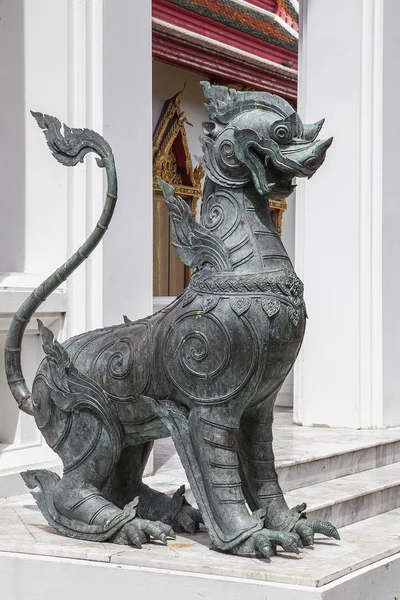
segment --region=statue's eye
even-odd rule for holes
[[[305,167],[308,169],[312,170],[316,169],[318,165],[318,161],[317,157],[313,156],[312,156],[305,161],[303,165]]]
[[[285,123],[279,122],[272,126],[270,137],[280,144],[285,144],[289,143],[293,139],[293,135],[291,127]]]

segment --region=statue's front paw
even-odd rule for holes
[[[175,534],[171,526],[159,521],[151,521],[139,518],[135,518],[134,520],[127,523],[110,539],[111,542],[124,545],[133,545],[141,549],[142,544],[147,543],[153,540],[158,540],[167,545],[167,538],[176,538]]]
[[[273,514],[274,519],[272,521],[267,510],[267,516],[265,520],[265,527],[274,530],[278,530],[282,532],[291,532],[297,534],[301,540],[303,546],[314,546],[314,533],[320,533],[328,537],[340,540],[340,536],[336,528],[330,522],[316,518],[308,519],[305,512],[308,505],[304,503],[290,509],[286,506],[282,507],[280,511],[275,511]]]
[[[276,554],[278,545],[282,547],[285,551],[299,554],[299,550],[303,547],[300,537],[296,532],[286,532],[271,530],[265,528],[254,533],[248,538],[230,550],[230,553],[242,556],[259,557],[263,557],[269,559],[272,554]]]

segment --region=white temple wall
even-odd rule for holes
[[[327,153],[326,161],[312,179],[298,181],[296,224],[296,265],[298,274],[305,284],[305,297],[309,318],[304,342],[297,369],[299,375],[295,419],[304,424],[329,424],[359,426],[358,409],[360,389],[359,336],[359,242],[360,164],[355,155],[358,151],[360,140],[361,35],[360,2],[341,2],[326,13],[329,2],[323,0],[317,4],[306,2],[302,14],[300,40],[304,39],[304,45],[300,44],[299,69],[299,112],[304,122],[311,123],[325,117],[326,121],[320,135],[322,139],[334,136],[334,141]],[[346,97],[345,111],[337,109],[342,105],[344,93]]]
[[[383,254],[382,258],[383,316],[383,391],[384,400],[383,415],[383,424],[387,426],[400,423],[400,379],[399,375],[400,355],[400,314],[399,309],[400,287],[400,235],[399,167],[399,156],[398,145],[400,137],[400,119],[398,107],[400,96],[400,66],[398,60],[400,53],[400,39],[398,29],[398,23],[400,19],[400,4],[395,0],[385,0],[382,26],[384,30],[383,43],[383,62],[382,135],[383,158],[382,167],[382,197],[383,205],[382,234]]]
[[[399,218],[397,183],[398,177],[397,151],[400,116],[395,104],[399,91],[400,70],[396,62],[399,46],[396,28],[400,10],[398,2],[374,0],[350,2],[321,0],[317,3],[305,0],[302,4],[299,71],[299,112],[307,123],[326,117],[321,137],[335,136],[324,164],[312,180],[300,182],[297,198],[296,225],[296,270],[304,282],[309,318],[305,341],[296,369],[295,420],[300,423],[362,428],[400,425],[400,371],[398,367],[400,318],[397,308],[398,286],[397,269],[400,259],[398,228]]]
[[[30,110],[43,112],[56,116],[63,121],[67,119],[68,83],[65,75],[68,71],[68,48],[67,31],[60,24],[68,18],[67,1],[55,2],[51,0],[37,0],[33,2],[25,1],[24,6],[25,85],[24,94],[25,101],[23,118],[25,125],[25,255],[24,271],[30,273],[49,273],[66,259],[67,230],[62,224],[66,220],[67,210],[67,169],[61,169],[52,157],[34,118],[30,115]]]
[[[112,224],[104,240],[104,264],[103,281],[104,325],[119,323],[125,313],[132,319],[146,316],[152,313],[152,141],[151,87],[152,83],[151,34],[151,0],[136,2],[104,0],[104,134],[113,148],[117,165],[119,181],[119,197],[118,206]]]
[[[67,254],[67,230],[65,225],[67,210],[67,174],[51,156],[42,134],[30,113],[30,109],[56,115],[65,120],[67,116],[67,31],[61,24],[67,20],[67,0],[55,3],[50,0],[22,1],[5,0],[0,6],[0,76],[3,84],[0,99],[1,128],[0,159],[3,190],[0,201],[2,217],[0,227],[0,350],[2,357],[6,334],[12,316],[29,292],[65,259]],[[1,495],[8,495],[20,490],[23,486],[18,475],[21,466],[54,466],[60,462],[52,451],[45,445],[32,418],[19,412],[6,384],[2,360],[0,365],[0,473]],[[32,322],[28,327],[24,342],[23,361],[27,382],[31,384],[34,373],[42,355],[36,322]],[[62,327],[66,303],[65,286],[40,308],[40,318],[56,332]]]
[[[2,136],[2,142],[0,146],[0,171],[2,182],[2,192],[1,196],[2,216],[0,223],[0,271],[23,271],[25,259],[25,238],[24,215],[25,177],[20,174],[24,172],[25,150],[25,88],[24,73],[23,4],[10,1],[2,3],[2,13],[0,23],[0,30],[2,51],[0,55],[0,78],[3,83],[0,98],[0,120]],[[8,204],[7,217],[5,213],[5,206],[6,198]]]

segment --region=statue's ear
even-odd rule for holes
[[[207,121],[202,123],[202,126],[204,134],[208,137],[215,139],[215,138],[217,134],[217,127],[215,123],[211,121]]]

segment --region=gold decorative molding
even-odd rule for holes
[[[273,217],[275,226],[280,237],[282,233],[282,220],[283,214],[287,208],[287,204],[286,199],[279,200],[275,200],[269,199],[269,207]]]
[[[181,96],[184,90],[182,90],[165,102],[153,135],[153,190],[159,192],[161,191],[157,181],[157,176],[175,187],[175,192],[183,197],[190,204],[193,214],[196,214],[198,200],[202,192],[201,181],[204,176],[204,167],[200,164],[194,169],[188,145],[185,127],[186,120],[181,108]]]

